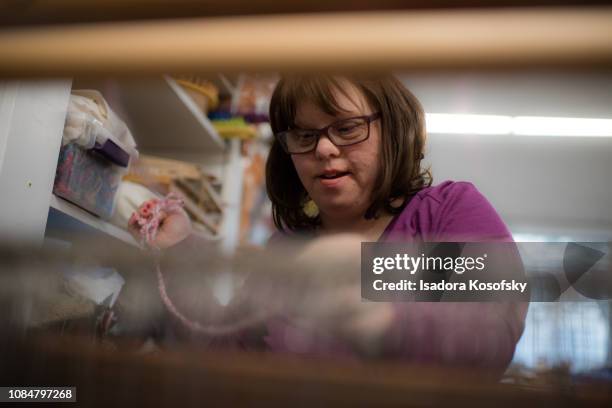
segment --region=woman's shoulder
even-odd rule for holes
[[[416,194],[394,221],[390,229],[393,234],[407,235],[433,241],[444,240],[470,241],[479,240],[499,240],[508,241],[512,239],[507,227],[491,204],[477,188],[471,182],[457,181],[446,181],[434,186],[426,187]]]
[[[439,217],[443,214],[460,211],[465,207],[475,209],[483,205],[490,206],[486,199],[472,183],[463,181],[445,181],[437,185],[426,187],[420,190],[403,209],[402,215],[406,216],[410,216],[418,214],[424,214],[435,215]]]
[[[475,186],[471,182],[461,181],[445,181],[437,185],[426,187],[419,191],[414,197],[418,200],[432,200],[439,204],[451,201],[464,200],[468,200],[472,197],[478,197],[482,195]]]

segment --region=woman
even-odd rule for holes
[[[283,237],[304,236],[317,239],[303,251],[300,261],[318,264],[322,253],[329,253],[330,236],[340,233],[357,234],[343,239],[344,250],[334,256],[349,261],[359,258],[359,241],[490,241],[513,242],[510,233],[493,208],[471,183],[445,182],[432,188],[430,173],[420,165],[424,156],[425,138],[424,113],[417,99],[394,77],[293,76],[284,78],[278,84],[271,100],[270,115],[275,138],[267,163],[267,190],[273,205],[273,219],[279,231],[272,239],[273,244],[281,242]],[[418,362],[488,367],[500,371],[509,363],[523,328],[526,305],[513,303],[390,303],[362,304],[356,290],[336,296],[336,306],[354,311],[351,322],[354,343],[358,344],[361,337],[376,338],[376,354]],[[350,354],[356,349],[345,331],[338,337],[333,329],[328,334],[305,328],[291,320],[291,315],[268,320],[266,342],[269,349],[313,354]],[[172,246],[188,235],[188,222],[182,214],[173,214],[163,225],[157,240],[162,247]]]

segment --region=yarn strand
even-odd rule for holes
[[[145,247],[157,252],[161,249],[154,243],[161,224],[166,215],[181,210],[184,204],[182,198],[175,193],[170,193],[165,198],[149,200],[141,205],[137,211],[133,213],[129,221],[129,224],[138,228],[141,236],[141,244]],[[159,259],[156,259],[155,266],[160,296],[163,303],[168,311],[185,327],[192,332],[203,334],[210,336],[225,336],[243,330],[260,322],[265,318],[266,314],[261,312],[250,318],[230,324],[222,325],[211,325],[205,326],[188,318],[181,312],[178,309],[168,294],[165,280],[161,268]]]

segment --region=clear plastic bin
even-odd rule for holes
[[[104,128],[100,122],[92,118],[85,121],[79,143],[72,142],[61,145],[53,193],[104,219],[110,219],[114,212],[116,200],[116,194],[123,176],[127,171],[132,158],[137,158],[139,152],[124,145]]]

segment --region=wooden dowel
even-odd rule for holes
[[[509,67],[562,66],[612,67],[612,7],[581,9],[519,9],[359,13],[242,17],[137,23],[99,24],[0,31],[0,77],[99,75],[141,75],[168,72],[210,72],[244,70],[280,71],[287,70],[356,70]]]

